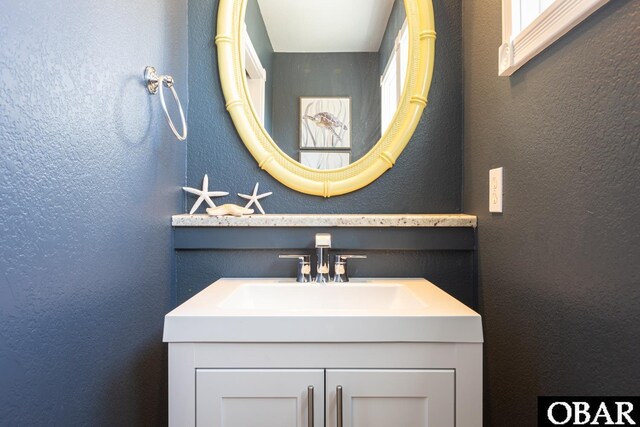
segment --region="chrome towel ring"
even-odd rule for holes
[[[168,123],[172,131],[178,140],[183,141],[187,138],[187,126],[183,110],[176,91],[174,87],[174,81],[172,76],[168,75],[158,75],[155,68],[151,66],[146,66],[144,73],[144,77],[149,94],[157,94],[159,88],[161,105],[163,109]],[[171,91],[178,108],[182,124],[182,134],[179,134],[175,127],[167,109],[164,97],[163,86],[168,87]]]

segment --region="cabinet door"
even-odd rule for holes
[[[454,370],[326,370],[327,399],[326,404],[327,427],[337,427],[337,419],[340,415],[338,409],[338,387],[341,387],[342,399],[342,427],[454,427]]]
[[[320,370],[220,369],[197,369],[196,378],[196,426],[205,427],[324,427],[324,371]],[[308,415],[312,405],[314,423],[308,424]],[[310,392],[309,387],[313,387],[313,400],[308,399]]]

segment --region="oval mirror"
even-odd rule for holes
[[[392,167],[413,133],[427,102],[427,95],[432,76],[435,40],[433,9],[431,0],[289,0],[220,0],[219,6],[216,41],[221,82],[227,108],[243,141],[261,168],[285,185],[299,192],[326,197],[344,194],[366,186]]]

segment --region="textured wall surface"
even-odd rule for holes
[[[380,137],[380,77],[377,72],[379,58],[377,53],[274,53],[273,131],[271,135],[281,149],[291,157],[299,161],[300,145],[300,97],[315,97],[330,96],[351,98],[351,114],[349,126],[351,133],[351,163],[365,155]]]
[[[192,124],[188,148],[188,185],[199,186],[205,173],[209,174],[211,186],[231,192],[230,196],[218,200],[222,203],[242,203],[235,193],[251,191],[257,180],[261,182],[261,189],[275,193],[262,204],[269,213],[446,213],[459,212],[461,203],[462,160],[461,29],[461,6],[459,1],[435,0],[436,26],[438,32],[434,78],[429,95],[429,104],[413,137],[394,167],[368,187],[351,194],[327,199],[297,193],[280,184],[258,168],[257,164],[240,139],[227,112],[219,81],[214,40],[218,0],[202,0],[189,3],[189,74],[190,102],[189,113]],[[195,199],[189,198],[187,205],[191,206]]]
[[[161,336],[164,315],[172,304],[174,259],[171,247],[170,215],[184,208],[180,187],[185,177],[185,146],[169,134],[158,100],[147,95],[141,76],[147,64],[174,75],[185,108],[187,100],[186,61],[186,1],[141,0],[137,1],[72,0],[63,2],[1,0],[0,32],[0,218],[0,426],[158,426],[166,423],[166,359]]]
[[[485,342],[486,426],[536,426],[536,395],[637,395],[640,378],[640,244],[640,43],[640,3],[633,0],[612,1],[509,78],[497,77],[497,50],[500,43],[500,0],[464,3],[463,15],[465,120],[465,212],[479,215],[478,248],[480,306],[484,319]],[[505,167],[504,215],[488,214],[488,174],[490,167]]]

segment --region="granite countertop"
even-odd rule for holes
[[[211,216],[204,214],[182,214],[172,216],[172,226],[177,227],[473,227],[477,227],[477,217],[473,215],[461,214],[283,214],[251,215],[239,217],[227,216]]]

